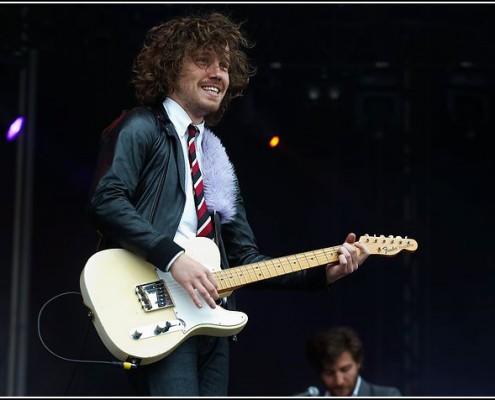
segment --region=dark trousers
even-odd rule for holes
[[[130,381],[139,396],[227,396],[229,376],[229,339],[225,337],[199,336],[190,337],[163,359],[151,364],[139,367],[135,370],[128,371]]]

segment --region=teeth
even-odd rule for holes
[[[218,94],[221,91],[218,88],[210,86],[205,86],[207,87],[203,87],[204,90],[214,92]]]

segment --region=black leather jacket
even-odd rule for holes
[[[185,204],[184,158],[179,138],[162,105],[154,108],[138,107],[124,112],[103,131],[100,143],[100,150],[95,178],[88,208],[89,218],[104,240],[104,247],[122,247],[139,254],[162,271],[181,247],[173,241]],[[220,251],[222,268],[243,265],[271,258],[260,253],[246,216],[243,200],[239,191],[236,202],[236,215],[231,222],[220,224],[218,217],[214,218],[217,244]],[[252,286],[305,290],[327,288],[324,267],[307,270],[265,280]]]

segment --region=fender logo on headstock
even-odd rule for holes
[[[365,235],[360,237],[359,242],[367,245],[369,249],[371,254],[392,255],[399,253],[402,250],[410,251],[411,252],[416,250],[418,246],[417,242],[413,239],[405,237],[397,236],[396,237],[390,236],[386,237],[383,235],[378,236],[374,235],[374,236]]]

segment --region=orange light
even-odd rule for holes
[[[279,144],[280,140],[279,136],[274,136],[270,139],[269,144],[269,146],[273,148],[275,147]]]

